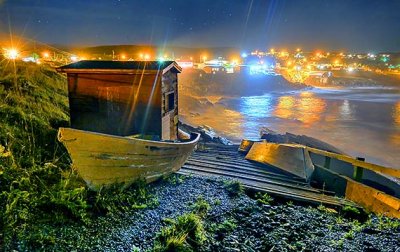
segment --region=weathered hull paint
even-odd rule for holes
[[[151,141],[127,137],[122,137],[68,128],[59,128],[58,140],[63,143],[67,149],[72,160],[73,167],[85,181],[91,189],[97,190],[103,186],[110,185],[114,183],[121,183],[128,185],[141,177],[149,183],[163,176],[179,170],[193,151],[200,137],[198,134],[192,136],[190,141],[176,143]]]

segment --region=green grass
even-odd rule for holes
[[[273,201],[273,199],[269,194],[265,193],[257,192],[255,195],[255,197],[258,203],[264,205],[270,205]]]
[[[200,216],[194,213],[187,213],[177,217],[176,220],[172,220],[168,219],[169,225],[162,228],[158,234],[156,238],[155,245],[153,250],[158,252],[165,251],[195,251],[198,247],[202,245],[206,239],[206,234],[204,229],[203,222]]]
[[[218,235],[222,233],[223,234],[228,233],[234,231],[237,227],[237,221],[234,219],[227,219],[220,223],[211,223],[210,228],[209,228],[211,232],[216,234]]]
[[[20,62],[16,63],[14,72],[14,64],[3,60],[0,64],[0,247],[4,247],[9,250],[15,248],[17,242],[34,248],[38,245],[51,243],[53,239],[50,231],[42,231],[35,229],[35,225],[46,223],[53,224],[62,224],[74,222],[88,223],[93,220],[96,216],[146,207],[157,204],[157,200],[152,197],[143,182],[139,182],[123,191],[117,186],[95,192],[88,190],[84,182],[71,170],[69,157],[65,149],[57,140],[57,133],[59,126],[69,126],[67,87],[66,78],[47,66]]]
[[[224,182],[224,187],[227,191],[230,196],[235,197],[236,197],[243,194],[244,192],[244,188],[242,183],[236,180],[229,180]]]
[[[193,211],[197,214],[201,216],[205,216],[211,208],[210,204],[201,196],[199,197],[198,197],[196,201],[192,206]]]

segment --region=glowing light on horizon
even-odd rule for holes
[[[4,55],[7,59],[14,60],[18,58],[19,57],[19,53],[17,49],[12,48],[10,49],[5,49],[5,51]]]

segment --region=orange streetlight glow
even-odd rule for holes
[[[45,58],[49,58],[50,56],[48,52],[43,52],[43,57]]]
[[[124,54],[122,54],[121,57],[122,60],[125,60],[126,59],[126,55]]]
[[[5,49],[5,54],[4,54],[7,59],[14,60],[18,58],[19,57],[19,53],[18,50],[17,50],[13,48],[9,49]]]

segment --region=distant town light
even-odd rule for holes
[[[7,59],[15,60],[16,59],[19,57],[19,53],[18,50],[17,50],[13,48],[9,49],[5,49],[5,54],[4,54]]]
[[[145,60],[149,60],[150,59],[150,55],[149,54],[145,54],[144,57]]]
[[[242,58],[246,58],[248,56],[247,53],[242,53],[241,56]]]
[[[75,62],[78,61],[78,57],[76,56],[72,56],[70,57],[71,61]]]
[[[126,59],[126,55],[124,54],[122,54],[121,57],[122,60],[125,60]]]
[[[43,57],[45,58],[49,58],[50,56],[48,52],[43,52]]]

